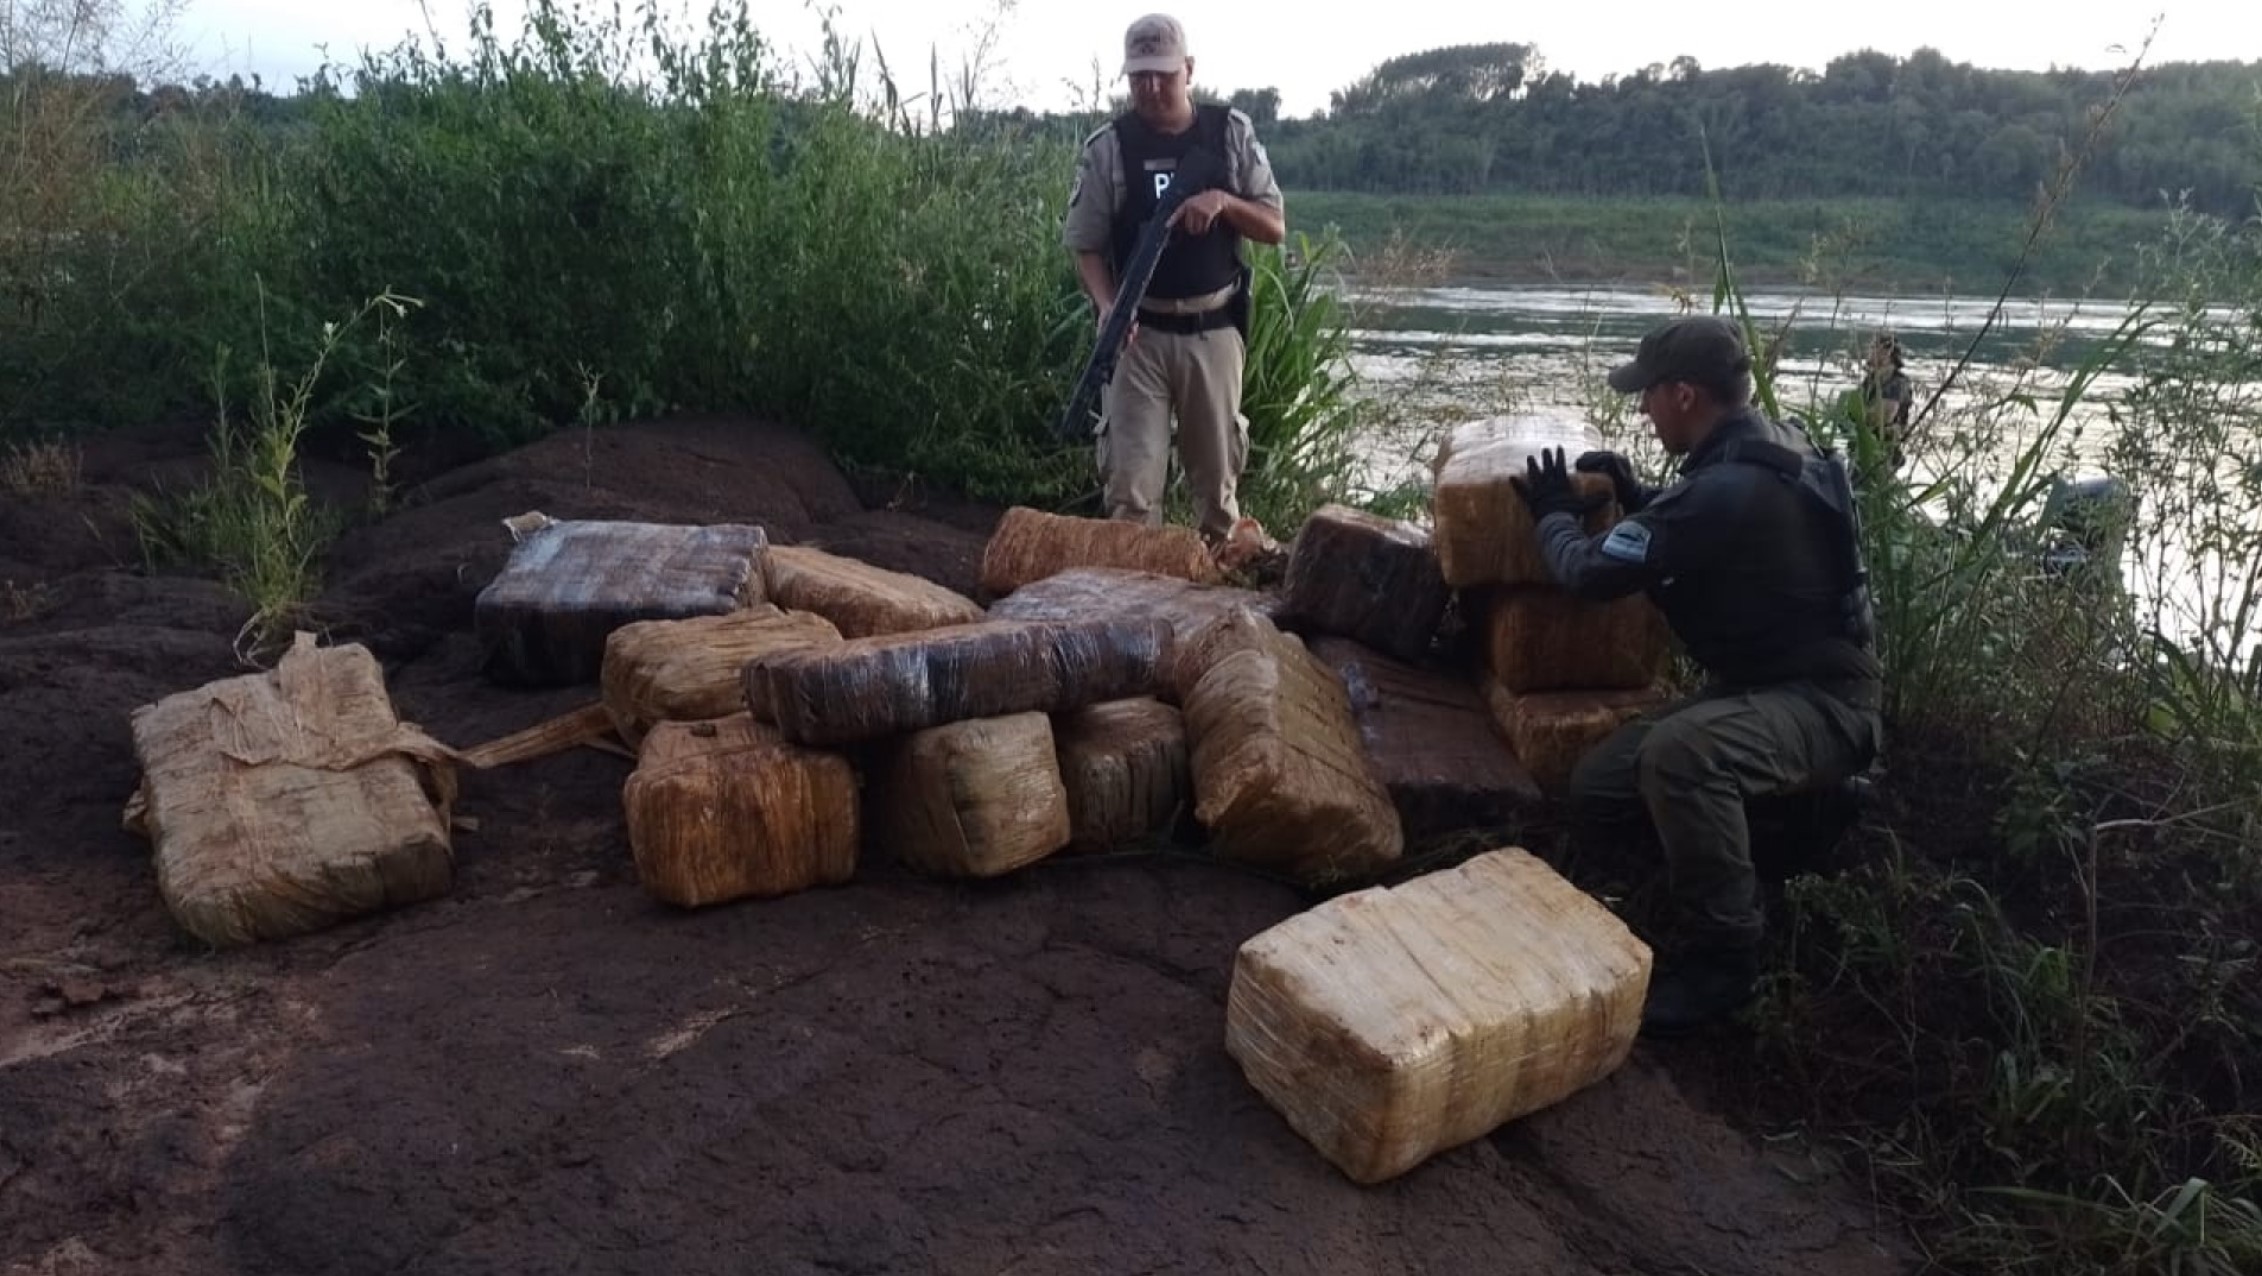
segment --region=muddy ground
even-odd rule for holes
[[[1236,946],[1313,901],[1281,884],[1188,857],[1058,860],[985,884],[924,880],[871,853],[850,885],[685,914],[647,898],[633,876],[619,803],[629,762],[588,748],[465,778],[456,886],[447,898],[298,939],[216,954],[182,935],[160,905],[147,846],[120,827],[136,779],[127,715],[164,694],[241,671],[231,648],[245,609],[214,582],[142,570],[126,511],[132,493],[184,484],[198,468],[195,432],[155,430],[90,443],[79,492],[0,499],[0,1052],[0,1273],[746,1272],[1885,1273],[1913,1270],[1908,1246],[1862,1190],[1794,1141],[1769,1138],[1699,1100],[1752,1055],[1733,1035],[1664,1047],[1645,1044],[1606,1082],[1376,1188],[1345,1181],[1250,1090],[1221,1046],[1224,1002]],[[390,517],[350,532],[332,553],[319,612],[332,640],[365,642],[382,657],[403,716],[458,747],[487,741],[587,703],[593,690],[510,691],[483,681],[470,631],[472,600],[508,552],[501,518],[516,514],[760,522],[779,543],[814,543],[971,592],[992,509],[852,485],[800,434],[750,422],[684,421],[563,434],[517,453],[425,475]],[[362,480],[350,466],[316,464],[309,481],[330,499],[358,499]]]

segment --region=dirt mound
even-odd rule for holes
[[[1852,1191],[1815,1164],[1784,1165],[1681,1093],[1674,1071],[1714,1060],[1645,1048],[1608,1082],[1375,1189],[1344,1181],[1250,1090],[1222,1049],[1223,1002],[1236,946],[1311,901],[1283,885],[1192,856],[1052,861],[998,882],[927,881],[873,854],[847,887],[681,914],[637,888],[619,809],[627,762],[589,749],[465,779],[456,887],[443,901],[221,956],[194,950],[162,912],[144,846],[117,822],[136,777],[125,719],[137,704],[236,670],[230,646],[244,611],[204,582],[142,577],[60,551],[41,578],[61,603],[39,618],[0,624],[0,1273],[322,1273],[635,1269],[794,1272],[1211,1270],[1886,1273],[1911,1266]],[[680,421],[575,434],[440,476],[337,548],[322,610],[379,647],[402,714],[451,744],[472,745],[590,702],[595,688],[508,692],[481,679],[469,605],[509,547],[499,519],[515,514],[759,521],[781,542],[816,544],[971,589],[987,515],[976,505],[872,510],[805,439],[770,426]]]

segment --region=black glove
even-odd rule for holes
[[[1647,494],[1635,477],[1629,460],[1621,454],[1611,451],[1590,451],[1581,455],[1573,465],[1579,472],[1606,475],[1612,483],[1617,501],[1623,512],[1630,514],[1639,511],[1647,502]]]
[[[1530,510],[1535,522],[1551,513],[1560,512],[1580,516],[1600,502],[1598,498],[1583,498],[1574,489],[1561,448],[1543,449],[1537,458],[1528,458],[1525,476],[1511,476],[1511,482]]]

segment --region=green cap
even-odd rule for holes
[[[1622,393],[1637,394],[1658,383],[1681,380],[1716,384],[1751,370],[1751,361],[1738,325],[1717,316],[1695,316],[1674,320],[1654,329],[1643,337],[1634,359],[1612,370],[1607,377],[1610,388]]]

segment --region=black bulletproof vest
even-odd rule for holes
[[[1118,118],[1114,124],[1123,163],[1126,194],[1114,217],[1112,227],[1113,262],[1119,273],[1134,254],[1141,230],[1177,171],[1198,146],[1204,153],[1200,163],[1222,183],[1229,109],[1219,104],[1197,104],[1194,126],[1178,134],[1159,134],[1133,113]],[[1160,257],[1146,295],[1162,299],[1196,297],[1220,291],[1237,281],[1241,267],[1238,234],[1221,217],[1204,236],[1174,236]]]

